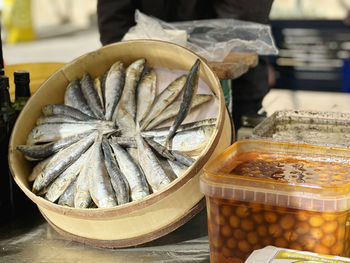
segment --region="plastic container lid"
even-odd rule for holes
[[[324,212],[343,211],[350,209],[350,149],[331,147],[264,140],[243,140],[235,143],[214,159],[205,165],[204,173],[201,177],[200,186],[201,190],[206,196],[231,200],[260,203],[291,208]]]

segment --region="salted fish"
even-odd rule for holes
[[[180,107],[182,102],[181,100],[177,100],[172,103],[150,122],[145,129],[146,130],[152,129],[161,123],[173,117],[177,116],[180,110]],[[193,99],[193,102],[190,107],[190,111],[197,107],[198,106],[208,101],[212,98],[212,95],[208,94],[196,94]]]
[[[55,155],[53,155],[37,163],[33,168],[31,173],[28,178],[28,182],[33,182],[39,175],[45,167],[53,157]]]
[[[145,175],[142,172],[139,167],[134,161],[130,154],[125,150],[117,143],[110,139],[109,141],[112,148],[118,164],[122,172],[125,176],[129,184],[130,188],[131,196],[131,200],[139,200],[143,198],[149,194],[149,189]]]
[[[65,190],[61,196],[60,196],[58,200],[58,204],[63,206],[74,207],[74,193],[76,181],[76,178],[74,181],[70,183],[70,184]]]
[[[108,208],[113,207],[117,205],[117,203],[114,191],[112,187],[111,181],[106,168],[104,160],[104,156],[102,150],[102,136],[97,136],[92,148],[88,164],[89,168],[88,174],[89,176],[89,191],[92,199],[95,204],[100,208]]]
[[[187,170],[188,168],[189,167],[177,161],[167,160],[167,161],[171,167],[173,171],[176,175],[177,177],[181,177]]]
[[[150,147],[144,139],[140,135],[136,137],[136,139],[139,159],[139,163],[147,179],[147,182],[151,185],[152,189],[159,190],[170,183],[171,181],[170,179],[162,167],[159,160],[156,156],[152,151]]]
[[[186,81],[186,75],[182,75],[170,83],[167,88],[164,89],[160,94],[156,96],[152,105],[152,106],[147,115],[142,121],[140,124],[140,130],[144,130],[149,123],[165,109],[168,105],[174,101],[179,94],[183,88]]]
[[[49,104],[42,107],[42,112],[44,116],[57,115],[63,115],[74,118],[78,120],[86,121],[89,120],[96,119],[92,117],[73,107],[63,104]]]
[[[157,77],[155,70],[152,69],[144,74],[141,79],[137,89],[137,98],[136,119],[136,123],[140,123],[143,118],[147,115],[152,105],[156,95],[156,91]]]
[[[184,89],[184,93],[182,99],[182,100],[178,114],[177,114],[173,123],[169,130],[169,134],[167,136],[166,140],[166,144],[168,144],[170,139],[172,139],[177,129],[181,124],[187,115],[190,109],[193,102],[194,95],[196,94],[198,87],[198,81],[199,77],[198,72],[200,64],[200,60],[198,59],[197,59],[193,66],[192,66],[188,75],[186,81]]]
[[[64,99],[64,104],[75,108],[92,117],[96,117],[95,116],[88,105],[86,99],[85,99],[81,90],[79,79],[75,79],[69,83],[66,89]]]
[[[89,189],[89,169],[90,157],[91,151],[86,157],[84,161],[84,164],[81,169],[76,181],[74,191],[74,207],[77,208],[87,208],[91,205],[92,200]]]
[[[115,193],[117,204],[119,205],[127,203],[130,201],[130,192],[129,185],[126,178],[125,177],[120,170],[117,163],[113,153],[113,151],[107,139],[103,137],[102,143],[102,147],[104,156],[104,160],[107,171],[110,177],[110,179],[113,189]]]
[[[98,95],[94,87],[93,81],[89,73],[87,71],[83,76],[80,82],[81,84],[81,90],[86,100],[89,107],[96,117],[100,119],[104,119],[104,114],[100,100]]]
[[[123,62],[119,61],[117,61],[110,68],[106,77],[105,84],[105,88],[104,92],[105,96],[104,98],[105,102],[105,119],[108,120],[112,120],[112,117],[116,107],[122,95],[125,81],[125,70]]]
[[[97,94],[100,101],[101,107],[103,112],[104,110],[105,112],[104,101],[102,89],[102,86],[100,78],[96,77],[98,78],[95,78],[93,83],[94,87],[95,90]]]
[[[35,194],[40,191],[47,186],[61,173],[69,166],[80,157],[80,155],[84,153],[91,145],[94,141],[94,140],[98,132],[95,132],[81,140],[60,151],[56,154],[54,156],[50,161],[44,168],[35,180],[33,184],[32,190]]]

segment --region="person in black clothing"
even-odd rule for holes
[[[97,5],[98,27],[100,35],[100,41],[104,45],[120,41],[129,28],[135,25],[134,14],[136,9],[147,15],[155,17],[167,22],[176,22],[192,20],[223,18],[231,18],[258,23],[267,24],[269,20],[269,14],[272,6],[273,0],[98,0]],[[241,77],[232,81],[233,106],[232,113],[236,131],[241,125],[241,116],[244,115],[256,114],[262,106],[262,101],[268,90],[268,71],[267,62],[263,59],[259,59],[259,64]]]

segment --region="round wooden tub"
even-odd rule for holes
[[[41,113],[41,109],[44,105],[52,103],[63,103],[65,89],[70,81],[77,77],[81,77],[87,70],[93,77],[100,76],[117,60],[122,60],[126,66],[137,59],[142,57],[146,58],[148,65],[173,70],[189,70],[199,56],[189,50],[180,46],[166,42],[149,40],[138,40],[112,44],[82,56],[65,65],[48,78],[32,96],[19,116],[12,133],[9,146],[9,165],[15,181],[28,197],[36,203],[42,214],[51,225],[60,233],[73,240],[96,246],[107,247],[124,247],[138,245],[156,239],[169,233],[185,223],[204,207],[205,203],[202,194],[199,189],[199,179],[203,167],[206,162],[221,152],[231,144],[233,131],[218,78],[206,62],[202,59],[199,74],[201,80],[208,86],[215,96],[215,103],[217,103],[217,119],[215,131],[201,155],[182,177],[178,178],[169,185],[158,192],[150,195],[143,199],[113,208],[103,209],[80,209],[61,206],[50,202],[32,193],[27,178],[32,170],[32,164],[24,158],[22,154],[15,149],[17,145],[25,144],[26,138]]]

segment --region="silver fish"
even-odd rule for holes
[[[56,154],[54,156],[50,161],[45,167],[35,180],[33,184],[32,190],[35,194],[46,187],[61,173],[69,166],[75,161],[90,147],[94,140],[98,132],[95,132],[81,140],[60,151]]]
[[[104,119],[104,112],[103,112],[101,103],[97,93],[94,87],[93,81],[89,73],[86,72],[83,76],[80,83],[81,83],[81,90],[86,100],[89,107],[96,117],[100,119]]]
[[[162,167],[158,159],[149,146],[143,139],[140,135],[136,137],[136,139],[139,158],[139,163],[147,179],[147,182],[151,185],[152,189],[159,190],[170,183],[171,181],[170,179]]]
[[[179,151],[191,156],[195,155],[200,154],[202,150],[206,147],[215,129],[215,125],[208,125],[176,133],[172,140],[171,150]],[[153,137],[153,140],[165,146],[166,146],[166,135],[161,137]],[[170,148],[168,145],[168,149]]]
[[[115,136],[114,138],[113,136],[113,141],[119,144],[120,146],[125,147],[129,147],[136,148],[136,142],[134,138],[134,137],[119,136]]]
[[[42,109],[44,116],[57,115],[63,115],[75,118],[82,121],[93,120],[94,118],[84,113],[77,109],[67,105],[63,104],[48,104],[50,105],[45,105]]]
[[[117,205],[115,194],[111,184],[111,181],[104,163],[104,158],[102,150],[102,136],[97,136],[97,137],[92,147],[92,151],[90,155],[89,164],[88,162],[89,170],[89,191],[93,201],[99,208],[108,208],[113,207]]]
[[[74,191],[74,207],[77,208],[87,208],[91,205],[92,199],[89,190],[89,170],[90,156],[91,152],[85,157],[84,164],[81,169],[76,181]]]
[[[122,94],[119,102],[117,107],[116,108],[112,118],[114,121],[117,114],[116,114],[119,110],[119,106],[123,106],[128,113],[132,116],[133,120],[135,120],[136,114],[136,91],[137,85],[139,81],[143,71],[146,63],[145,59],[142,58],[137,60],[128,66],[126,70],[125,82]]]
[[[30,158],[32,160],[39,160],[48,157],[62,149],[67,147],[80,140],[84,138],[93,132],[93,130],[91,130],[86,132],[73,135],[50,143],[35,145],[20,145],[15,148],[24,154],[26,158]]]
[[[138,86],[137,91],[137,100],[136,119],[136,123],[140,123],[143,118],[147,115],[152,105],[156,95],[156,90],[157,76],[155,70],[150,70],[143,75]]]
[[[64,104],[75,108],[92,117],[96,117],[95,116],[90,109],[85,99],[81,90],[80,83],[78,79],[76,79],[69,83],[69,84],[66,89],[64,99]]]
[[[59,197],[58,204],[63,206],[74,207],[74,193],[76,181],[76,178],[74,181],[70,183],[70,184],[65,190],[61,196]]]
[[[182,102],[181,100],[177,100],[172,103],[150,122],[145,129],[147,130],[151,129],[155,127],[161,123],[173,117],[177,116],[180,110],[180,106]],[[198,106],[208,101],[212,98],[212,95],[206,94],[196,94],[194,97],[193,102],[190,107],[190,111],[197,107]]]
[[[206,119],[198,121],[191,122],[184,124],[180,125],[177,130],[177,132],[179,132],[207,125],[211,125],[216,123],[217,119],[216,118],[212,118],[210,119]],[[141,134],[143,137],[166,136],[169,132],[170,127],[160,127],[162,128],[157,128],[150,130],[145,130],[141,132]]]
[[[166,140],[166,144],[168,144],[170,139],[174,136],[177,129],[181,124],[187,115],[191,107],[193,100],[195,94],[196,94],[198,87],[198,81],[199,77],[198,72],[200,64],[200,60],[198,58],[192,67],[191,67],[190,71],[186,80],[183,97],[178,114],[176,116],[172,126],[170,128],[169,133],[167,136]]]
[[[145,176],[129,154],[124,149],[111,139],[110,144],[112,148],[116,158],[121,171],[125,176],[129,184],[131,193],[131,200],[138,200],[143,198],[149,194],[149,188]]]
[[[54,156],[50,156],[50,157],[43,160],[37,163],[33,168],[31,173],[28,178],[28,182],[33,182],[39,175],[45,167],[50,161],[53,157]]]
[[[147,142],[157,153],[165,158],[172,160],[175,160],[175,158],[171,152],[164,146],[154,141],[153,139],[149,138],[145,138],[145,139]]]
[[[117,113],[116,124],[120,131],[123,136],[134,136],[134,135],[136,131],[136,125],[134,119],[130,113],[122,106],[117,105],[119,106],[119,108]]]
[[[104,138],[102,141],[102,145],[104,157],[104,160],[106,168],[110,177],[111,183],[115,193],[118,205],[124,204],[129,202],[130,196],[129,184],[128,184],[127,180],[120,170],[117,163],[115,158],[111,147],[109,144],[108,140]]]
[[[69,122],[74,123],[79,120],[75,118],[63,115],[51,115],[49,116],[41,116],[37,119],[36,124],[37,125],[43,124],[46,123],[56,123]]]
[[[142,121],[140,125],[141,130],[145,129],[148,124],[165,109],[168,105],[174,101],[183,88],[186,80],[186,75],[182,75],[170,83],[167,88],[164,89],[160,94],[156,96],[152,105],[152,106],[147,115]]]
[[[94,81],[93,85],[94,83],[94,88],[97,94],[100,101],[101,106],[103,111],[105,111],[104,104],[104,102],[102,90],[102,86],[100,78],[96,77]]]
[[[74,135],[80,133],[98,129],[102,132],[106,133],[111,132],[116,130],[115,128],[100,123],[90,122],[78,122],[74,123],[48,123],[39,125],[34,127],[28,135],[26,143],[27,145],[31,145],[39,143],[50,142]]]
[[[87,155],[91,152],[90,148],[74,162],[58,176],[49,186],[45,196],[46,199],[52,202],[55,202],[66,190],[71,185],[73,181],[75,181],[82,168],[82,167],[85,163],[85,159]]]
[[[177,161],[167,160],[173,171],[176,175],[177,177],[181,177],[187,170],[188,168],[189,167]]]
[[[112,120],[112,118],[113,114],[122,94],[124,86],[125,80],[125,71],[124,64],[120,61],[118,61],[113,64],[108,72],[105,82],[105,119],[108,120]]]
[[[195,159],[181,152],[173,150],[172,152],[171,150],[172,155],[175,157],[176,161],[188,167],[192,165],[195,161]]]

